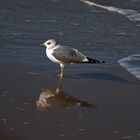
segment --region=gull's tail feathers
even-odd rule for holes
[[[105,63],[105,61],[94,59],[89,57],[85,57],[87,58],[87,61],[83,61],[82,63],[97,63],[95,64],[100,63]]]

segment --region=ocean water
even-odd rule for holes
[[[140,52],[140,6],[140,0],[129,0],[125,1],[119,0],[106,0],[108,1],[100,0],[89,0],[91,1],[83,0],[15,0],[11,0],[9,1],[1,0],[0,7],[0,63],[1,67],[9,67],[14,66],[25,67],[33,67],[37,70],[43,70],[52,73],[56,72],[56,68],[60,68],[48,60],[45,55],[45,50],[39,47],[39,44],[42,43],[51,38],[55,39],[60,43],[80,50],[87,55],[101,59],[105,60],[108,63],[101,65],[87,65],[89,66],[78,65],[68,66],[66,74],[72,73],[76,76],[86,73],[90,72],[108,73],[114,71],[120,68],[120,67],[127,63],[127,68],[125,65],[126,72],[132,73],[129,69],[135,61],[131,60],[131,65],[125,58],[132,55],[134,56]],[[133,71],[137,70],[136,74],[133,73],[134,77],[138,78],[140,76],[139,65],[135,65],[134,70]],[[79,70],[79,69],[82,71],[79,75]],[[134,57],[129,57],[130,59]],[[123,61],[123,65],[122,64],[122,59]]]
[[[128,20],[136,22],[140,22],[140,15],[139,11],[132,9],[126,9],[120,8],[113,6],[100,5],[100,4],[93,2],[95,1],[83,0],[79,0],[82,2],[89,5],[90,6],[94,6],[104,9],[108,11],[117,13],[123,15],[127,18],[128,18]]]
[[[118,7],[113,6],[117,4],[115,4],[113,5],[112,1],[107,1],[107,3],[100,4],[98,3],[102,3],[101,1],[97,1],[97,2],[93,0],[79,0],[82,2],[88,5],[93,7],[97,7],[103,9],[107,11],[116,13],[121,15],[128,19],[129,21],[134,22],[138,22],[139,24],[140,20],[140,9],[136,10],[137,8],[134,7],[134,3],[139,5],[139,9],[140,7],[140,1],[130,0],[132,1],[127,2],[127,4],[125,5],[125,1],[123,6],[122,3],[121,5],[122,1],[121,3],[117,5]],[[119,60],[118,59],[118,64],[123,67],[130,73],[138,79],[140,79],[140,53],[137,53],[138,54],[134,54],[127,56],[129,57],[125,57]],[[128,4],[131,5],[131,4],[133,5],[132,8],[125,8],[125,6],[128,5]],[[124,8],[117,8],[120,7],[118,6],[122,7],[124,6]],[[120,35],[123,35],[123,33],[120,33]],[[140,24],[136,25],[139,26],[139,25]],[[138,51],[140,52],[140,50]]]
[[[119,60],[118,61],[119,64],[123,67],[129,72],[137,78],[140,79],[140,53],[132,55],[130,55]]]

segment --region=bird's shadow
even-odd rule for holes
[[[41,92],[39,97],[37,101],[36,102],[37,107],[40,109],[44,109],[52,107],[84,107],[93,109],[97,108],[97,106],[93,104],[86,102],[88,101],[83,101],[77,98],[70,95],[62,90],[62,83],[63,79],[60,79],[59,82],[58,87],[55,89],[57,90],[47,89]]]

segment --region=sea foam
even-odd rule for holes
[[[118,61],[119,65],[121,65],[123,67],[130,73],[138,79],[140,80],[140,53],[136,54],[130,55],[126,57],[119,60]]]
[[[95,6],[106,10],[108,11],[115,12],[119,14],[123,15],[128,18],[128,20],[136,22],[140,22],[140,13],[138,11],[131,9],[124,9],[111,6],[106,6],[100,5],[94,2],[92,2],[88,0],[79,0],[82,2],[91,6]]]

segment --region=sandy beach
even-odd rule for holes
[[[54,76],[49,74],[34,72],[29,69],[21,69],[19,67],[15,68],[4,68],[0,70],[0,81],[1,85],[0,94],[0,108],[1,112],[0,119],[0,127],[2,132],[4,131],[5,133],[1,133],[0,138],[8,140],[12,139],[6,135],[15,136],[15,139],[22,140],[33,139],[35,140],[48,138],[46,139],[81,139],[83,140],[89,137],[88,139],[94,139],[98,140],[105,139],[111,139],[115,140],[132,138],[139,139],[140,131],[139,123],[140,121],[140,115],[139,108],[140,104],[139,100],[140,96],[139,92],[140,92],[139,82],[121,82],[105,80],[80,80],[64,79],[63,84],[62,90],[68,95],[79,100],[80,101],[84,101],[92,105],[94,107],[73,105],[72,106],[66,105],[67,106],[60,105],[60,101],[56,100],[57,104],[44,107],[45,108],[37,108],[36,102],[39,98],[40,95],[45,89],[54,90],[57,88],[57,79],[55,79],[55,74]]]

